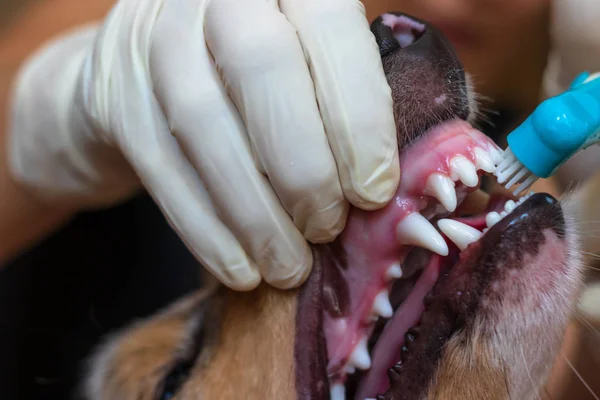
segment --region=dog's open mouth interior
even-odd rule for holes
[[[452,65],[454,55],[441,36],[424,23],[401,15],[385,14],[372,25],[395,99],[404,95],[413,104],[396,111],[396,122],[412,117],[413,126],[399,123],[399,137],[406,140],[401,146],[401,183],[393,200],[383,209],[373,212],[352,209],[344,232],[338,240],[323,249],[323,332],[327,349],[327,373],[332,399],[419,399],[432,377],[443,346],[453,333],[468,326],[476,310],[494,299],[494,280],[501,274],[510,274],[517,280],[523,263],[553,264],[539,247],[551,243],[564,251],[561,235],[564,231],[564,221],[557,201],[548,195],[537,194],[519,199],[497,196],[490,197],[483,213],[471,214],[463,206],[463,200],[478,189],[482,175],[492,174],[502,158],[502,151],[488,138],[466,122],[474,111],[463,91],[467,90],[464,74]],[[407,84],[399,88],[393,85],[404,85],[392,74],[407,74],[407,78],[424,85],[418,98]],[[433,105],[420,104],[435,115],[428,120],[414,111],[415,103],[424,102],[422,91],[426,91]],[[416,62],[421,63],[421,76],[417,80],[414,72]]]

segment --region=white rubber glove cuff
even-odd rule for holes
[[[15,180],[34,192],[41,199],[49,203],[71,203],[77,207],[88,207],[108,206],[132,193],[139,186],[137,178],[117,148],[99,141],[81,109],[83,100],[77,95],[82,66],[89,55],[98,29],[95,25],[89,25],[66,33],[54,39],[38,51],[24,64],[14,84],[7,149],[10,170]]]

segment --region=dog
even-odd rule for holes
[[[473,127],[478,115],[477,100],[469,78],[445,37],[427,22],[401,13],[384,13],[371,24],[392,95],[402,173],[401,181],[393,201],[376,212],[351,209],[344,231],[333,243],[313,245],[314,266],[307,282],[297,290],[282,291],[264,284],[250,292],[234,292],[208,279],[203,289],[176,302],[148,319],[137,322],[108,338],[92,357],[82,391],[88,400],[292,399],[499,400],[535,398],[544,383],[558,351],[582,283],[583,263],[573,201],[539,193],[516,199],[502,193],[485,194],[478,189],[483,175],[492,173],[503,157],[499,147]]]

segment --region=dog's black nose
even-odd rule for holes
[[[393,52],[398,51],[408,52],[418,54],[424,57],[446,55],[446,58],[456,58],[456,55],[451,45],[442,33],[434,27],[425,21],[419,19],[399,12],[382,14],[371,25],[371,30],[374,35],[380,51],[380,55],[384,57]]]

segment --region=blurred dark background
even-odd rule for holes
[[[198,287],[200,267],[167,224],[152,200],[147,195],[142,195],[120,206],[106,211],[82,214],[56,234],[21,256],[0,272],[0,399],[64,400],[77,397],[76,389],[88,356],[102,336],[124,325],[134,319],[147,316],[176,298]]]

